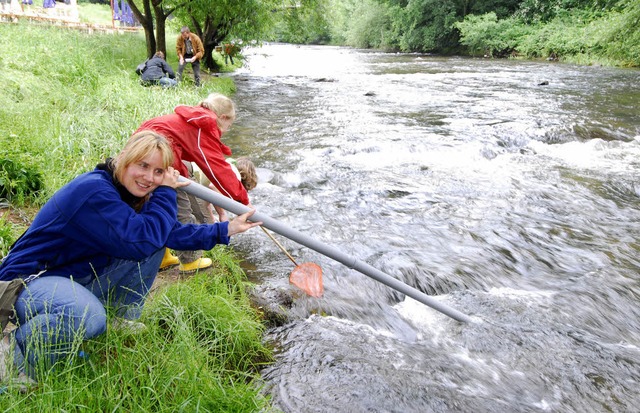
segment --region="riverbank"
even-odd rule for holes
[[[0,190],[5,200],[0,207],[0,250],[4,256],[12,243],[28,226],[39,208],[56,190],[79,174],[90,170],[106,157],[115,155],[143,120],[171,112],[177,104],[196,104],[210,93],[217,92],[232,96],[235,89],[232,79],[208,76],[199,89],[187,81],[170,90],[141,86],[134,69],[147,53],[142,33],[91,33],[19,22],[14,24],[0,24],[0,82],[4,85],[0,98]],[[24,394],[9,387],[0,399],[0,409],[28,412],[71,410],[80,408],[92,411],[134,411],[141,412],[205,410],[250,412],[269,411],[268,401],[260,392],[260,368],[271,359],[271,351],[262,344],[264,325],[259,311],[252,306],[247,290],[246,277],[232,248],[218,247],[206,253],[216,264],[212,270],[176,282],[162,273],[142,315],[147,331],[134,335],[111,329],[94,341],[77,344],[78,358],[38,376],[38,385]]]

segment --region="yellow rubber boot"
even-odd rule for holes
[[[184,274],[188,273],[192,273],[202,269],[204,269],[212,266],[212,260],[209,258],[203,257],[190,263],[180,264],[179,271]]]
[[[164,256],[159,269],[161,271],[174,267],[180,264],[179,258],[171,254],[171,251],[167,248],[165,248],[165,251]]]

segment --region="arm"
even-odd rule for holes
[[[176,194],[174,189],[162,186],[156,189],[140,213],[136,213],[131,207],[121,200],[119,195],[114,187],[100,186],[89,195],[83,205],[70,217],[69,236],[81,240],[107,255],[125,259],[138,260],[148,257],[164,245],[169,235],[177,222],[177,209]]]
[[[173,70],[169,64],[165,61],[163,61],[163,68],[164,72],[172,79],[175,78],[175,74]]]
[[[217,142],[211,143],[212,139],[202,139],[201,144],[202,154],[196,158],[195,162],[211,183],[220,193],[246,205],[250,205],[248,194],[241,182],[237,178],[230,164],[226,160],[219,148],[216,148]]]
[[[202,42],[200,38],[196,35],[192,36],[192,43],[194,47],[194,61],[198,61],[201,60],[204,55],[204,47]]]
[[[179,63],[180,64],[184,64],[183,47],[184,49],[184,41],[181,36],[178,36],[178,38],[176,42],[176,53],[178,57]]]

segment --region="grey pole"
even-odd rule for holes
[[[413,288],[393,277],[381,271],[362,261],[352,257],[335,248],[318,241],[266,215],[256,211],[250,220],[255,222],[262,221],[263,226],[287,238],[314,250],[345,265],[350,269],[354,269],[376,280],[460,322],[474,322],[470,317],[435,300],[431,297]],[[239,215],[243,214],[251,210],[246,206],[237,202],[191,180],[189,185],[178,189]],[[179,177],[180,182],[188,181],[183,177]]]

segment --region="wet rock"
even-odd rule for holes
[[[279,289],[262,284],[260,285],[254,285],[248,292],[253,307],[259,311],[267,328],[271,328],[281,326],[291,321],[289,310],[291,309],[294,299],[290,290]]]

